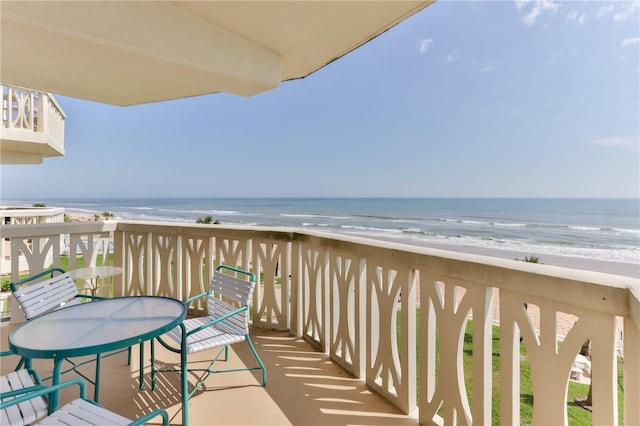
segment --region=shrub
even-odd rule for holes
[[[196,223],[201,224],[218,224],[220,223],[216,220],[214,223],[212,216],[209,215],[207,216],[196,219]]]

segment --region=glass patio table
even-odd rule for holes
[[[101,279],[110,278],[123,272],[122,267],[110,266],[92,266],[68,271],[69,274],[74,280],[78,279],[82,279],[89,283],[89,287],[88,288],[92,296],[96,296],[99,286],[98,280]]]
[[[52,379],[54,385],[60,382],[61,369],[64,359],[89,355],[97,355],[95,392],[94,399],[98,399],[100,364],[100,354],[129,347],[160,336],[182,323],[186,314],[186,307],[181,301],[165,297],[155,296],[132,296],[107,299],[62,308],[34,318],[22,324],[12,331],[9,337],[9,346],[12,351],[25,359],[30,368],[31,359],[53,359],[54,363]],[[140,345],[140,389],[142,389],[144,372],[143,345]],[[50,407],[56,410],[58,403],[57,393],[50,398]]]

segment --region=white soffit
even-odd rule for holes
[[[277,87],[283,81],[304,77],[354,49],[429,5],[432,1],[176,1],[87,1],[77,2],[55,1],[2,1],[0,5],[1,30],[0,79],[4,83],[115,105],[132,105],[220,92],[248,96]]]

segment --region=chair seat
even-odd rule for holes
[[[18,404],[18,406],[12,406],[0,411],[0,425],[18,425],[29,424],[42,417],[47,414],[47,405],[45,401],[42,397],[37,397],[25,402]],[[22,369],[7,374],[0,377],[0,393],[27,388],[35,385],[34,381],[26,369]]]
[[[220,323],[208,327],[187,337],[187,353],[193,353],[217,347],[219,347],[244,341],[246,337],[244,334],[237,334]],[[201,326],[212,320],[212,317],[199,317],[183,321],[187,332],[188,332]],[[181,344],[181,331],[180,327],[176,327],[167,334],[170,338],[178,344]]]
[[[107,410],[91,402],[79,398],[67,404],[37,424],[42,425],[62,425],[87,426],[91,425],[100,426],[108,425],[112,426],[129,425],[131,420]]]

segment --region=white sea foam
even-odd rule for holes
[[[293,218],[325,218],[330,219],[345,220],[350,218],[347,216],[334,216],[318,214],[289,214],[281,213],[278,215],[282,217]]]
[[[412,241],[421,245],[427,245],[431,243],[439,245],[465,246],[528,253],[534,253],[538,255],[550,255],[565,256],[606,261],[629,263],[640,263],[640,248],[625,247],[611,248],[548,245],[526,240],[511,240],[463,235],[457,236],[428,234],[417,228],[413,228],[404,233],[389,229],[377,229],[359,226],[344,227],[344,233],[374,238],[392,238],[407,242]]]
[[[498,226],[506,227],[510,227],[519,228],[528,226],[527,224],[519,223],[493,223],[493,225]]]
[[[612,231],[624,234],[629,234],[637,236],[640,236],[640,229],[625,229],[613,228]]]
[[[538,255],[548,254],[633,263],[640,263],[640,216],[638,200],[593,200],[461,199],[186,199],[124,199],[84,199],[23,201],[28,207],[37,202],[43,202],[48,206],[59,206],[87,214],[99,214],[107,210],[120,218],[194,223],[199,216],[210,215],[224,224],[255,226],[284,226],[394,240],[423,245],[442,243],[452,245],[503,249]],[[626,214],[611,214],[620,211]],[[21,205],[12,201],[10,205]]]

